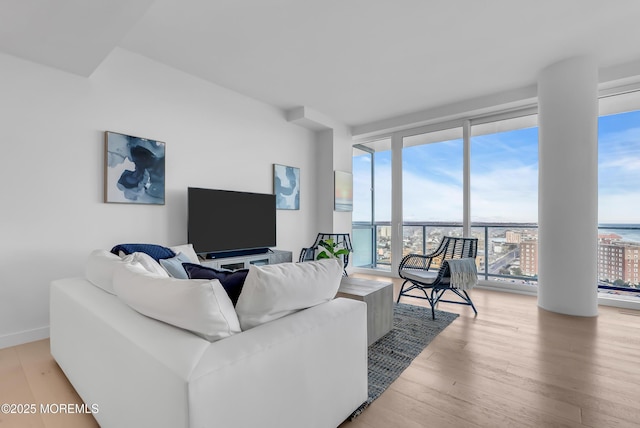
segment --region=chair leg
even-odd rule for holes
[[[429,299],[430,306],[431,304],[432,320],[435,320],[435,304],[433,298],[433,294],[434,292],[432,288],[432,296],[430,301]]]
[[[407,282],[407,280],[405,280],[402,284],[401,289],[398,295],[398,297],[396,301],[396,303],[399,303],[401,298],[403,294],[404,288]]]
[[[447,289],[444,289],[432,288],[431,293],[431,297],[430,301],[432,309],[432,319],[435,320],[435,307],[438,303],[446,290]]]
[[[429,299],[428,300],[431,306],[432,316],[432,320],[435,320],[435,307],[439,299],[438,292],[438,290],[432,287],[431,292],[431,298]]]
[[[474,312],[477,316],[478,313],[475,306],[472,301],[466,290],[463,290],[463,292],[466,297],[466,299],[474,311]]]

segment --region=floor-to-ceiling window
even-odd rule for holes
[[[373,158],[374,154],[373,150],[363,146],[356,146],[353,150],[353,163],[352,167],[353,177],[353,206],[352,219],[353,223],[352,238],[352,244],[354,248],[352,259],[352,265],[359,267],[375,267],[374,250],[373,209],[373,179],[375,171],[373,167]]]
[[[414,253],[424,254],[434,250],[444,235],[455,236],[462,236],[463,199],[463,150],[462,127],[422,133],[403,137],[402,169],[403,233],[403,255]]]
[[[390,269],[392,257],[391,250],[391,140],[387,138],[354,146],[353,157],[353,245],[354,249],[353,260],[353,266],[384,269]]]
[[[640,284],[640,111],[640,92],[633,92],[617,96],[601,99],[601,114],[598,124],[598,181],[599,203],[598,212],[599,220],[598,243],[598,281],[602,294],[639,298]]]
[[[501,119],[487,119],[479,123],[474,123],[471,128],[470,194],[470,215],[473,236],[479,238],[479,269],[484,278],[510,282],[516,280],[522,283],[534,285],[537,274],[538,246],[537,222],[538,210],[538,139],[537,114]]]
[[[374,168],[366,171],[373,174],[372,182],[375,189],[380,183],[383,187],[374,191],[374,203],[370,204],[377,213],[372,216],[373,234],[377,236],[372,253],[378,253],[373,265],[380,267],[390,263],[388,255],[393,246],[386,244],[391,234],[380,233],[398,220],[391,218],[391,194],[386,191],[391,188],[391,141],[401,141],[401,187],[393,186],[402,193],[401,230],[402,243],[398,257],[411,253],[428,253],[434,249],[445,235],[462,237],[466,230],[479,239],[477,264],[481,278],[501,281],[509,287],[515,283],[535,285],[537,270],[537,116],[533,107],[518,111],[470,120],[461,120],[392,133],[383,145],[378,141],[357,144],[358,148],[366,147],[373,157]],[[365,226],[354,217],[354,234]],[[380,165],[374,160],[380,156]],[[383,199],[377,200],[378,192]],[[357,162],[354,157],[354,172]]]

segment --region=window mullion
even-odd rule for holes
[[[467,237],[471,237],[470,208],[470,144],[471,124],[470,120],[465,120],[463,124],[463,236]]]

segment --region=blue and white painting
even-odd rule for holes
[[[165,201],[165,143],[153,140],[106,131],[105,136],[106,159],[105,176],[105,202],[164,205]]]
[[[274,164],[274,193],[276,197],[276,209],[293,210],[300,210],[300,168]]]

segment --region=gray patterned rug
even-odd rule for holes
[[[363,412],[374,400],[378,398],[395,379],[410,365],[414,358],[420,354],[425,347],[459,315],[452,313],[436,310],[436,319],[432,320],[430,308],[399,303],[394,306],[394,314],[393,327],[391,331],[369,347],[368,354],[368,400],[349,416],[352,420]]]

